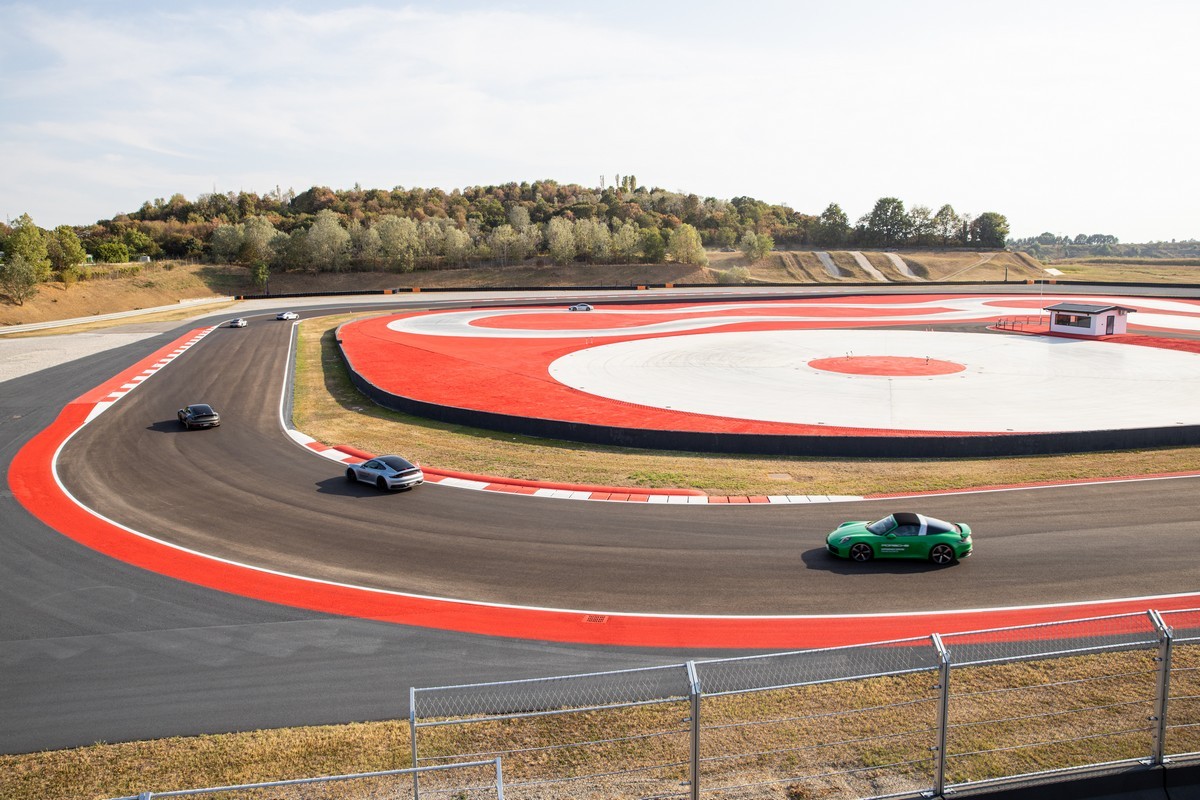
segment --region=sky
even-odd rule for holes
[[[835,202],[855,221],[883,197],[975,215],[991,210],[1006,215],[1013,235],[1104,233],[1128,242],[1200,239],[1198,132],[1200,128],[1200,2],[1148,0],[1010,0],[1004,3],[862,0],[698,2],[427,2],[422,4],[319,2],[17,2],[0,2],[0,216],[9,220],[27,212],[40,227],[91,224],[180,192],[191,200],[209,192],[414,187],[454,188],[546,179],[596,186],[631,173],[643,185],[725,199],[745,195],[814,215]]]

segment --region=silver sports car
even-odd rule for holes
[[[406,459],[395,455],[374,457],[364,463],[349,465],[346,471],[346,479],[352,482],[372,483],[382,490],[401,489],[410,489],[424,482],[424,475],[419,467]]]

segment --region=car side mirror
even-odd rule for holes
[[[897,535],[893,532],[891,532],[886,535],[886,538],[891,539],[895,539]]]

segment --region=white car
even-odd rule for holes
[[[299,313],[292,311],[285,311],[277,314],[276,317],[277,320],[299,320]]]
[[[581,312],[594,310],[594,308],[591,304],[585,303],[578,303],[568,307],[568,311],[576,312],[577,311],[581,311]]]
[[[382,490],[403,489],[410,489],[424,482],[424,476],[419,466],[400,456],[391,455],[372,458],[361,464],[350,464],[346,471],[347,481],[370,483]]]
[[[243,318],[235,318],[228,323],[228,327],[235,328],[243,328],[247,326],[247,321]]]

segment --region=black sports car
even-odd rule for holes
[[[220,425],[220,417],[217,411],[207,404],[193,404],[185,407],[177,412],[178,419],[185,429],[198,428],[212,428]]]

